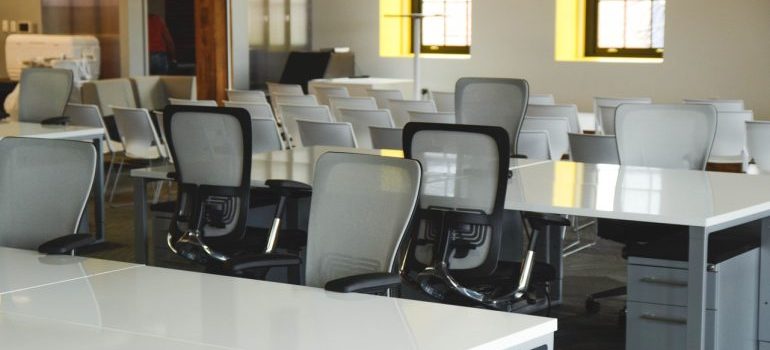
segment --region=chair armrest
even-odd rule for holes
[[[67,116],[57,116],[55,117],[51,117],[40,121],[41,126],[42,125],[67,125],[71,119]]]
[[[91,245],[96,241],[92,234],[69,234],[46,242],[42,244],[38,247],[38,252],[46,254],[70,254],[73,250]]]
[[[545,214],[539,213],[525,212],[524,217],[529,221],[531,225],[536,226],[570,226],[571,224],[570,220],[562,216],[553,214]]]
[[[252,254],[234,257],[225,262],[224,266],[226,270],[235,273],[246,271],[244,270],[263,268],[283,267],[300,265],[301,259],[295,255],[271,253],[269,254]]]
[[[528,159],[527,155],[521,154],[514,154],[510,156],[510,158],[519,159]]]
[[[269,187],[272,190],[282,195],[287,196],[297,195],[300,194],[304,195],[308,195],[312,192],[312,188],[310,185],[300,182],[288,180],[269,179],[265,181],[265,185]]]
[[[335,292],[348,293],[354,292],[363,293],[380,292],[391,288],[395,288],[401,286],[401,276],[397,273],[369,273],[345,277],[327,282],[325,286],[326,290]]]

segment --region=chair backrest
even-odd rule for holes
[[[328,99],[330,108],[335,118],[339,118],[340,114],[339,109],[343,108],[350,109],[377,110],[378,106],[374,98],[370,97],[352,97],[330,96]]]
[[[535,104],[530,103],[527,108],[526,116],[543,117],[564,117],[568,118],[571,133],[581,133],[582,131],[580,127],[577,106],[573,104],[558,105],[552,104],[551,105]]]
[[[164,127],[174,164],[178,186],[178,205],[171,229],[172,235],[179,235],[184,229],[199,230],[204,238],[216,237],[241,238],[244,234],[249,201],[252,149],[251,118],[246,110],[238,108],[171,105],[164,110]],[[202,209],[206,209],[205,215],[200,214]]]
[[[552,152],[559,160],[564,155],[569,155],[569,142],[568,135],[570,131],[569,119],[565,117],[535,117],[527,116],[524,120],[521,129],[524,130],[544,130],[548,131]]]
[[[105,142],[103,144],[110,153],[115,152],[112,145],[110,136],[99,109],[97,105],[84,104],[68,103],[64,111],[63,115],[70,118],[70,125],[89,126],[87,127],[103,128],[105,131]]]
[[[0,246],[32,250],[36,250],[40,244],[65,234],[71,234],[76,232],[93,183],[96,167],[96,152],[94,146],[90,143],[75,141],[7,137],[0,140],[0,220]]]
[[[301,85],[295,84],[284,84],[280,83],[266,82],[268,92],[272,98],[275,94],[290,95],[305,95],[304,91]]]
[[[389,128],[370,126],[369,129],[373,149],[392,149],[401,150],[403,147],[403,129],[399,128]]]
[[[325,105],[329,105],[329,98],[333,96],[336,97],[350,97],[350,95],[347,88],[343,86],[320,86],[316,87],[313,87],[311,92],[316,98],[319,104]]]
[[[73,71],[66,69],[36,68],[26,68],[22,70],[20,80],[19,103],[18,114],[20,122],[39,122],[45,119],[49,118],[62,116],[66,105],[70,98],[73,84]]]
[[[351,123],[355,134],[359,148],[373,149],[373,146],[370,133],[370,126],[389,128],[393,128],[394,124],[389,110],[385,109],[373,110],[353,109],[339,108],[340,116],[336,119],[341,122],[346,122]]]
[[[430,98],[435,104],[438,112],[455,112],[455,92],[436,91],[430,90]]]
[[[526,156],[528,159],[547,160],[559,160],[560,158],[554,152],[553,153],[548,131],[544,130],[520,130],[519,133],[517,149],[518,154]]]
[[[264,91],[258,90],[226,90],[227,95],[229,101],[236,102],[268,103],[268,102]]]
[[[766,121],[746,121],[747,146],[750,157],[755,161],[757,167],[764,173],[770,173],[770,122]]]
[[[252,140],[252,153],[260,153],[280,150],[284,149],[284,147],[278,127],[274,119],[263,119],[251,118]]]
[[[409,112],[415,111],[416,112],[437,112],[436,106],[434,102],[429,100],[391,100],[388,102],[390,111],[396,127],[403,128],[405,124],[409,122],[410,120]]]
[[[359,154],[337,153],[331,152],[320,156],[315,166],[308,230],[308,237],[305,274],[307,286],[322,287],[330,280],[365,273],[394,271],[396,256],[414,212],[421,181],[421,169],[419,163],[413,160]],[[387,179],[382,176],[387,173]]]
[[[717,128],[717,111],[712,105],[684,104],[623,104],[617,107],[615,120],[617,145],[620,164],[627,165],[667,168],[701,170],[705,169]]]
[[[271,106],[269,104],[262,102],[246,102],[224,101],[224,106],[234,108],[241,108],[245,109],[249,112],[251,119],[266,119],[275,120]]]
[[[376,101],[378,108],[383,109],[389,108],[389,100],[400,100],[404,99],[403,91],[396,89],[366,89],[367,96],[373,97]]]
[[[197,100],[185,99],[173,98],[169,98],[169,103],[172,105],[198,106],[217,107],[218,105],[215,100]]]
[[[93,104],[98,106],[103,116],[111,116],[114,114],[111,106],[125,107],[134,108],[138,107],[133,86],[131,80],[126,78],[118,78],[114,79],[109,79],[85,82],[81,89],[82,104]]]
[[[597,132],[601,131],[604,135],[614,135],[615,131],[615,108],[621,104],[629,104],[633,103],[640,104],[648,104],[652,103],[652,99],[647,97],[633,98],[596,97],[594,97],[594,111],[596,118],[596,128]]]
[[[615,135],[578,134],[574,133],[569,133],[570,151],[571,151],[570,160],[578,162],[600,164],[619,164],[619,159]]]
[[[409,111],[410,118],[410,122],[432,123],[455,124],[456,122],[456,116],[454,112],[423,112]]]
[[[161,144],[158,134],[153,124],[149,113],[146,109],[140,108],[130,108],[111,106],[114,113],[115,122],[123,144],[126,156],[131,158],[144,159],[156,159],[159,157],[165,158],[165,150],[160,146]]]
[[[529,90],[527,81],[523,79],[501,78],[462,78],[457,81],[455,89],[456,97],[456,115],[458,124],[467,124],[497,126],[502,127],[508,132],[511,143],[511,152],[515,155],[518,133],[523,119],[525,115],[528,102]]]
[[[281,105],[314,106],[318,106],[319,105],[314,95],[296,95],[276,94],[271,96],[271,101],[273,105],[274,111],[279,120],[282,118]]]
[[[324,122],[334,122],[328,107],[324,105],[286,105],[282,104],[277,107],[279,107],[279,111],[282,116],[282,124],[284,131],[291,139],[291,147],[300,147],[303,145],[297,124],[297,119]]]
[[[436,243],[441,235],[454,235],[455,246],[468,245],[474,249],[454,249],[449,253],[448,266],[452,270],[475,275],[492,273],[497,266],[502,234],[502,223],[510,157],[510,143],[507,132],[503,128],[486,126],[426,123],[408,123],[404,130],[404,147],[405,157],[419,161],[423,168],[423,181],[420,191],[418,209],[422,238]],[[433,259],[426,254],[422,256],[425,262]]]
[[[717,110],[718,120],[716,133],[711,152],[712,156],[732,157],[746,154],[746,122],[753,120],[753,111],[740,111],[730,112]]]
[[[556,104],[554,95],[552,94],[530,94],[528,99],[528,103],[530,106],[533,105],[552,105]]]
[[[297,124],[300,136],[302,140],[303,146],[334,146],[356,148],[358,147],[352,124],[345,122],[322,122],[297,119]]]
[[[683,102],[689,104],[711,104],[716,108],[718,112],[734,112],[743,111],[745,108],[744,100],[740,99],[722,99],[710,98],[708,99],[684,99]]]

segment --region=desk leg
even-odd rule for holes
[[[95,178],[95,191],[94,195],[95,203],[95,211],[96,239],[97,243],[105,241],[105,217],[104,200],[105,196],[104,192],[104,169],[102,143],[102,138],[92,139],[92,141],[96,149],[97,158],[97,162]]]
[[[759,326],[758,338],[762,342],[770,342],[770,218],[762,219],[761,231],[760,277]]]
[[[144,178],[138,177],[133,178],[134,194],[134,212],[135,258],[135,262],[141,264],[148,264],[147,253],[147,222],[146,189],[146,182]]]
[[[708,237],[704,227],[696,227],[694,226],[689,228],[689,250],[688,273],[688,296],[687,319],[687,349],[692,350],[703,350],[705,347],[705,339],[704,335],[705,323],[705,312],[706,302],[705,298],[706,284],[707,253]]]

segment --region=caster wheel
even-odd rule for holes
[[[600,303],[593,299],[593,298],[590,297],[586,299],[585,306],[586,311],[590,314],[595,314],[599,312],[600,310]]]

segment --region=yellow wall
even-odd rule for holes
[[[410,51],[412,26],[410,17],[388,17],[411,14],[411,0],[380,0],[379,19],[379,30],[380,56],[385,57],[395,57],[412,56]]]

